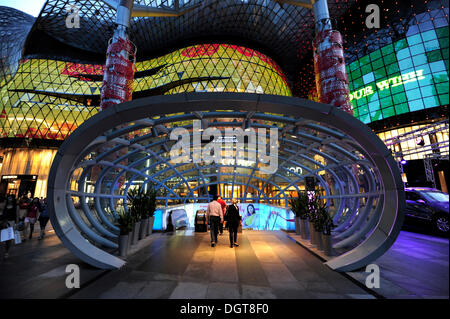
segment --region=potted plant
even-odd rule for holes
[[[333,224],[333,220],[328,212],[326,204],[318,196],[315,202],[316,217],[314,225],[317,236],[318,249],[325,251],[325,254],[331,255],[331,230],[334,226]]]
[[[324,217],[322,217],[323,225],[323,230],[322,235],[321,233],[324,249],[324,253],[328,256],[332,256],[333,254],[332,244],[331,237],[331,232],[332,228],[336,227],[336,225],[334,225],[333,220],[330,215],[327,208],[326,209],[325,204],[321,209],[321,210],[320,214]]]
[[[317,240],[315,234],[314,226],[316,218],[317,218],[316,213],[316,196],[315,194],[310,197],[308,195],[308,211],[307,216],[309,227],[309,231],[310,241],[311,245],[315,245],[317,244]]]
[[[324,239],[322,236],[325,230],[325,228],[329,226],[330,217],[325,203],[321,200],[320,196],[317,196],[315,201],[314,202],[314,208],[316,213],[316,217],[314,223],[314,229],[316,233],[316,237],[317,247],[320,250],[324,250]]]
[[[292,210],[295,214],[295,224],[296,234],[301,236],[302,239],[307,239],[307,233],[306,228],[308,213],[308,205],[309,201],[308,196],[306,192],[300,192],[297,198],[291,197],[289,201]]]
[[[138,241],[139,232],[140,228],[141,221],[142,203],[142,198],[141,193],[139,188],[135,188],[135,189],[130,190],[127,195],[128,205],[129,212],[132,218],[134,224],[133,229],[133,234],[131,244],[135,245]]]
[[[156,208],[156,199],[158,190],[154,186],[153,184],[150,184],[147,193],[147,202],[146,209],[148,213],[149,218],[148,221],[147,232],[147,236],[151,234],[153,230],[154,220],[154,215]]]
[[[141,221],[139,230],[139,234],[138,239],[140,240],[146,237],[147,236],[147,232],[149,217],[148,213],[145,209],[141,214]]]
[[[141,207],[142,211],[141,212],[141,218],[142,216],[139,235],[139,239],[143,239],[151,233],[153,227],[153,223],[154,219],[153,216],[156,206],[156,194],[157,192],[151,183],[145,192],[141,192],[141,202],[142,200]],[[149,226],[150,222],[150,218],[151,216],[151,226]]]
[[[129,237],[132,227],[132,220],[131,215],[122,208],[118,210],[118,218],[117,220],[120,231],[118,244],[119,248],[119,255],[122,257],[126,256],[128,252],[129,242],[130,238]]]

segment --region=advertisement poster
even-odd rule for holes
[[[238,204],[239,212],[242,218],[242,223],[243,229],[260,230],[294,230],[294,214],[288,209],[264,204],[250,203],[241,203],[243,204]],[[186,227],[187,228],[194,228],[195,224],[195,215],[198,210],[207,210],[208,203],[196,203],[173,207],[169,210],[157,210],[155,213],[155,219],[154,230],[164,230],[167,225],[167,218],[169,213],[172,212],[172,221],[176,228]]]

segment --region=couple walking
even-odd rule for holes
[[[215,247],[217,243],[217,239],[219,230],[221,224],[225,223],[228,228],[229,232],[230,248],[239,246],[237,243],[237,236],[238,228],[241,222],[241,218],[237,204],[237,200],[233,199],[231,205],[226,206],[223,208],[220,201],[224,202],[219,196],[215,195],[212,202],[208,203],[207,214],[207,221],[209,221],[210,227],[211,243],[211,247]]]

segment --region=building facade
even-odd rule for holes
[[[53,0],[47,2],[36,19],[11,8],[0,7],[0,148],[0,194],[46,196],[46,182],[53,157],[62,141],[91,116],[99,112],[101,91],[107,45],[113,31],[115,12],[99,1],[83,1]],[[345,56],[353,115],[373,129],[392,151],[404,173],[404,183],[413,186],[434,186],[447,192],[448,174],[445,169],[448,165],[448,1],[422,1],[380,2],[380,28],[367,28],[365,7],[374,1],[329,2],[329,7],[337,29],[343,34]],[[188,92],[241,92],[303,97],[318,100],[314,80],[312,43],[314,36],[314,20],[310,9],[271,1],[187,1],[197,7],[180,17],[132,18],[130,39],[137,46],[133,98]],[[269,196],[277,191],[275,187],[255,179],[253,187],[223,185],[219,192],[228,197],[260,198],[262,191]],[[79,9],[80,28],[67,28],[68,5]],[[173,6],[172,1],[141,0],[134,3]],[[176,191],[181,194],[188,190],[175,178],[166,183],[181,188]],[[274,182],[284,188],[285,182],[274,177]],[[201,196],[201,187],[196,196]]]

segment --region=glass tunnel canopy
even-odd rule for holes
[[[126,206],[126,194],[130,188],[151,183],[158,189],[158,204],[162,207],[183,203],[207,202],[212,189],[228,200],[235,198],[242,202],[263,203],[288,207],[288,197],[306,189],[306,181],[312,181],[326,203],[337,227],[333,231],[334,247],[342,253],[327,263],[332,269],[345,270],[360,268],[387,250],[397,237],[403,218],[403,185],[395,162],[386,147],[371,130],[355,118],[330,106],[296,98],[268,95],[224,92],[218,93],[188,93],[139,99],[110,108],[92,117],[73,132],[60,148],[54,160],[49,179],[48,194],[52,223],[58,235],[78,257],[100,268],[117,268],[125,263],[112,252],[117,248],[118,228],[116,224],[118,206]],[[197,136],[214,130],[215,136],[205,138],[199,146],[204,151],[207,146],[216,147],[222,158],[210,164],[204,155],[199,161],[195,156],[196,148],[188,143],[183,160],[176,162],[170,154],[181,140],[176,130],[186,132],[190,142]],[[239,144],[235,138],[228,139],[225,134],[231,128],[248,134],[244,142],[252,141],[251,132],[257,132],[258,150],[247,143]],[[201,131],[193,130],[193,125],[201,124]]]

